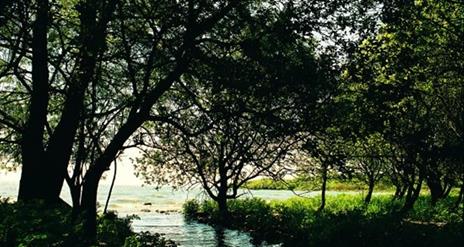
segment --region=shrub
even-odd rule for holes
[[[157,233],[153,234],[149,232],[142,232],[135,235],[132,235],[126,238],[124,243],[124,247],[156,247],[161,246],[170,247],[174,247],[178,246],[171,240],[167,240],[160,236],[162,235]]]

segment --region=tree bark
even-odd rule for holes
[[[27,200],[40,199],[48,201],[58,201],[58,197],[54,196],[50,191],[51,187],[51,180],[54,175],[51,165],[46,158],[44,152],[43,139],[46,121],[47,121],[47,111],[49,98],[48,63],[47,38],[49,5],[48,0],[39,0],[37,3],[36,19],[33,25],[32,54],[32,89],[29,110],[29,114],[22,134],[21,145],[22,169],[18,195],[18,200]]]
[[[431,201],[432,205],[435,205],[438,201],[444,197],[444,191],[439,179],[436,177],[432,175],[431,175],[427,178],[426,183],[427,181],[427,186],[429,187],[431,195]]]
[[[402,184],[400,185],[396,185],[396,188],[395,193],[393,199],[394,200],[405,198],[404,197],[408,188],[408,186]]]
[[[403,185],[399,195],[399,199],[403,199],[405,195],[408,188],[406,185]]]
[[[222,193],[224,192],[220,193],[219,192],[217,203],[218,203],[219,215],[219,223],[224,226],[228,226],[230,222],[230,214],[228,208],[227,201],[227,197],[226,193]]]
[[[228,226],[230,217],[228,209],[227,200],[227,192],[229,187],[228,184],[227,171],[226,167],[226,163],[222,161],[218,161],[219,181],[219,189],[218,193],[217,200],[219,211],[219,215],[220,219],[219,220],[220,224],[224,226]]]
[[[444,187],[443,198],[449,197],[448,196],[450,193],[453,187],[453,184],[450,183],[448,184]]]
[[[322,179],[321,196],[321,204],[319,208],[318,207],[318,211],[322,211],[325,207],[326,203],[326,195],[327,177],[328,168],[327,166],[324,162],[323,164],[322,169]]]
[[[408,195],[406,196],[406,200],[401,211],[401,212],[405,213],[412,209],[414,205],[415,201],[416,201],[420,194],[421,189],[424,178],[420,174],[417,186],[414,189],[414,185],[412,184],[408,192]]]
[[[85,237],[90,243],[94,243],[96,239],[97,231],[97,224],[96,220],[97,214],[97,207],[96,209],[97,202],[98,184],[103,173],[104,172],[96,169],[91,169],[86,173],[85,180],[82,195],[80,211],[84,214],[84,231]]]
[[[375,184],[375,182],[373,178],[370,178],[369,180],[368,187],[368,191],[364,201],[366,203],[364,204],[369,204],[372,198],[373,193]]]

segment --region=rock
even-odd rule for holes
[[[146,206],[151,206],[153,204],[151,202],[147,202],[142,205]]]

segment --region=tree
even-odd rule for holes
[[[151,0],[129,1],[120,0],[92,1],[56,1],[39,0],[35,1],[2,1],[0,33],[1,60],[0,65],[1,95],[0,117],[1,129],[0,135],[3,154],[14,158],[23,165],[18,200],[42,199],[53,205],[60,200],[59,196],[64,179],[77,186],[73,204],[86,214],[86,228],[91,239],[95,232],[96,198],[99,180],[115,158],[125,147],[134,145],[131,136],[156,113],[152,108],[162,102],[164,94],[180,82],[184,76],[195,74],[198,56],[209,53],[205,49],[214,45],[228,45],[229,38],[239,37],[243,30],[249,33],[253,31],[253,26],[243,29],[250,16],[255,15],[272,17],[283,11],[290,21],[276,25],[274,30],[287,30],[289,34],[307,35],[320,27],[319,20],[347,4],[333,4],[315,0],[301,4],[291,1],[173,1]],[[262,32],[255,32],[255,38],[235,46],[247,51],[249,57],[260,54],[253,54],[258,37],[272,37]],[[69,163],[75,163],[74,175],[67,175]],[[296,21],[301,13],[305,13],[305,20],[309,26]],[[273,60],[275,68],[283,65],[283,61]],[[77,177],[84,177],[81,183],[75,184]],[[266,60],[254,60],[263,64]]]
[[[356,174],[368,185],[368,191],[365,198],[365,203],[368,204],[371,200],[375,185],[385,174],[390,167],[388,164],[389,159],[389,144],[384,141],[377,133],[364,139],[359,139],[354,143],[350,142],[349,141],[345,151],[348,155],[353,169]]]
[[[22,176],[19,196],[20,200],[43,199],[50,201],[57,201],[71,156],[79,123],[88,121],[95,125],[104,124],[105,139],[99,141],[101,148],[85,176],[80,208],[88,214],[87,227],[90,233],[95,232],[96,194],[99,180],[133,132],[148,118],[151,108],[165,91],[184,73],[196,43],[195,39],[209,30],[238,6],[244,6],[248,3],[235,1],[213,5],[205,2],[197,6],[190,2],[165,3],[161,9],[152,5],[141,8],[140,4],[145,5],[149,2],[139,2],[135,3],[112,1],[97,3],[90,1],[75,3],[64,2],[65,6],[54,5],[51,9],[46,1],[40,1],[35,5],[25,5],[25,9],[37,10],[33,27],[32,52],[25,47],[20,47],[21,63],[17,62],[15,41],[23,46],[28,43],[29,37],[18,37],[7,31],[1,33],[9,36],[3,48],[13,52],[11,59],[4,68],[8,80],[1,80],[8,85],[19,85],[15,82],[22,82],[30,101],[25,112],[28,117],[23,126],[17,119],[23,116],[19,114],[12,115],[6,112],[4,119],[13,121],[5,121],[18,135],[21,148]],[[145,34],[131,29],[131,35],[144,35],[149,39],[133,41],[122,33],[118,36],[112,31],[116,29],[115,14],[120,18],[132,11],[138,11],[134,19],[146,28]],[[112,88],[114,80],[109,75],[130,70],[115,60],[116,55],[127,55],[126,60],[132,63],[132,73],[143,73],[145,77],[139,78],[137,74],[127,80],[123,77],[117,88]],[[137,55],[128,51],[123,52],[116,47],[117,42],[131,41],[130,46],[140,48]],[[16,19],[5,25],[5,29],[11,26],[23,24],[27,30],[30,15],[16,23]],[[32,80],[15,71],[27,72],[30,64],[32,68]],[[85,108],[93,106],[97,113],[84,117]],[[116,90],[122,98],[108,100],[109,95]],[[48,45],[57,43],[57,49],[49,53]],[[108,116],[117,122],[102,122],[102,118]],[[144,18],[148,10],[153,10],[150,20]],[[166,30],[160,30],[156,20],[160,20]],[[48,16],[55,13],[54,22],[50,24]],[[162,74],[153,72],[163,66]],[[26,55],[30,53],[32,57],[31,64]],[[49,77],[49,68],[53,68],[53,74]],[[162,54],[155,63],[154,56]],[[180,13],[168,17],[166,13]],[[59,26],[59,21],[70,25]],[[59,18],[61,14],[66,15],[67,19]],[[72,25],[74,20],[78,23],[77,27]],[[25,10],[17,14],[29,13]],[[56,34],[47,37],[47,33]],[[108,129],[117,129],[111,133]],[[81,119],[88,117],[86,121]]]
[[[326,74],[317,72],[324,69],[313,56],[311,40],[296,34],[292,28],[292,10],[284,8],[281,12],[276,12],[276,16],[265,14],[248,16],[242,29],[247,31],[217,45],[218,41],[213,42],[193,62],[199,62],[195,72],[183,78],[180,82],[183,87],[166,95],[165,105],[155,108],[157,115],[152,117],[153,122],[145,127],[145,133],[141,131],[139,140],[149,148],[144,150],[145,156],[137,162],[137,170],[146,181],[157,184],[175,183],[179,185],[200,184],[209,196],[218,203],[222,221],[225,225],[228,218],[227,200],[238,197],[239,189],[244,183],[261,175],[278,174],[283,167],[281,163],[287,156],[291,148],[299,141],[295,121],[301,118],[307,108],[302,105],[303,100],[307,100],[308,105],[314,104],[323,91],[314,90],[314,86],[322,86],[326,78]],[[253,28],[259,35],[249,32]]]
[[[396,159],[402,163],[401,171],[408,186],[406,209],[410,208],[419,192],[423,180],[430,189],[433,203],[446,196],[448,189],[457,181],[453,171],[461,171],[456,162],[449,162],[454,154],[449,150],[456,150],[457,146],[461,145],[460,128],[462,120],[460,111],[450,114],[449,109],[462,109],[462,100],[459,92],[462,92],[462,63],[455,56],[462,54],[462,44],[457,37],[463,33],[458,27],[462,21],[462,3],[447,1],[418,1],[400,4],[398,8],[393,8],[390,17],[396,17],[387,20],[376,37],[364,39],[352,64],[350,84],[351,97],[357,97],[360,115],[370,131],[379,132],[391,143],[403,158]],[[450,62],[443,64],[444,58]]]
[[[322,131],[317,132],[306,138],[306,139],[303,145],[303,149],[312,162],[300,165],[298,169],[299,173],[303,172],[309,175],[315,171],[321,175],[321,205],[319,206],[318,211],[322,211],[325,207],[326,203],[326,198],[327,182],[329,178],[329,170],[348,171],[345,169],[346,155],[342,147],[342,140],[337,132],[337,130],[330,127]]]
[[[248,181],[259,176],[278,173],[282,167],[282,163],[295,141],[287,137],[274,137],[266,132],[266,126],[256,121],[250,121],[249,116],[244,115],[238,116],[226,117],[222,119],[213,119],[211,124],[202,133],[192,133],[192,131],[180,130],[167,124],[161,125],[154,128],[156,135],[151,137],[148,145],[153,148],[145,150],[144,158],[137,160],[137,169],[139,173],[145,180],[156,184],[201,185],[208,196],[218,203],[222,223],[227,224],[229,217],[226,200],[238,197],[240,187]],[[183,116],[182,121],[189,122],[192,126],[196,125],[195,120],[197,116],[189,117]]]

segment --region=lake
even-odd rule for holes
[[[128,185],[115,185],[111,198],[109,206],[109,210],[117,211],[119,216],[131,215],[136,214],[141,218],[133,221],[133,227],[135,231],[144,231],[157,232],[164,235],[165,238],[173,240],[181,246],[190,247],[249,247],[254,246],[251,242],[250,235],[241,231],[216,229],[208,225],[195,222],[186,222],[181,212],[182,205],[186,200],[193,199],[206,199],[206,196],[199,189],[185,190],[174,190],[168,187],[164,187],[158,190],[148,186]],[[265,190],[243,190],[244,197],[249,197],[253,196],[268,200],[275,199],[285,199],[295,195],[292,191]],[[17,194],[18,181],[0,181],[0,196],[15,198]],[[106,183],[100,186],[98,196],[99,208],[100,212],[104,206],[107,196],[109,187]],[[66,201],[70,202],[70,197],[65,184],[62,194],[62,198]],[[259,246],[271,246],[264,243]]]

